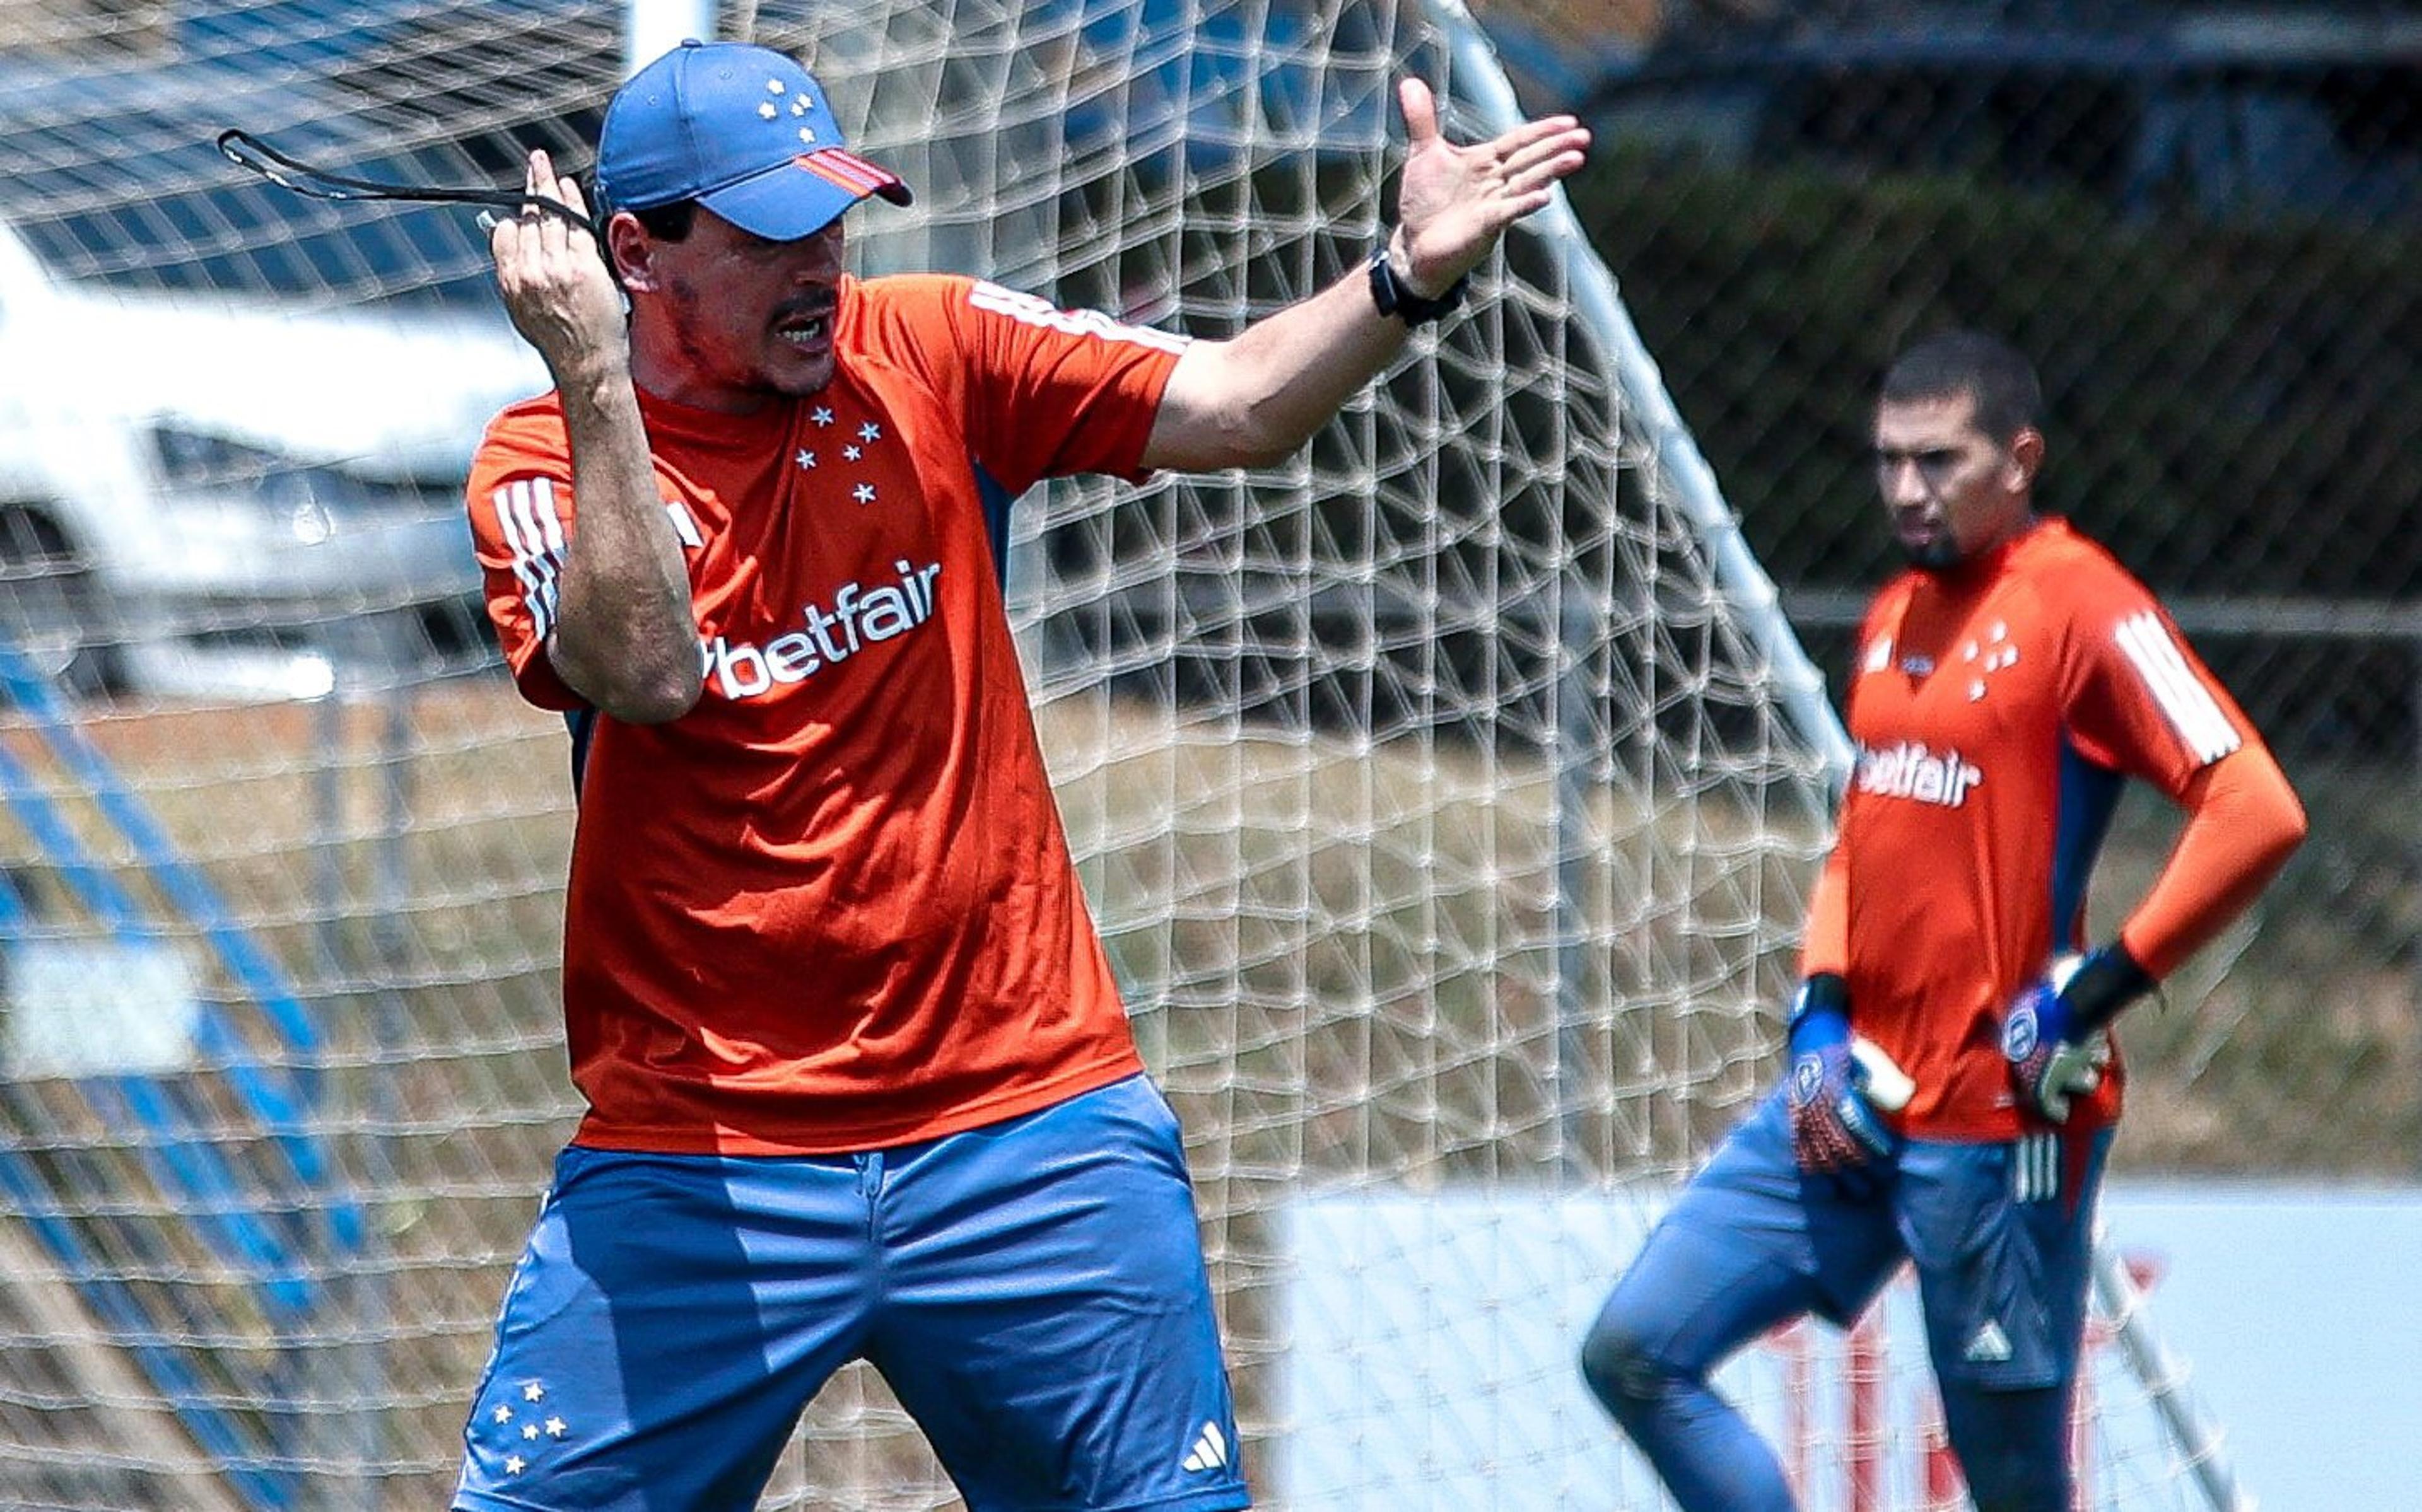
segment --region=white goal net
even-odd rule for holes
[[[532,144],[580,168],[624,55],[620,8],[561,0],[0,0],[0,1504],[52,1508],[405,1508],[443,1504],[498,1298],[574,1107],[564,1073],[555,970],[571,804],[562,726],[517,703],[479,623],[459,486],[482,419],[544,378],[500,323],[467,210],[313,203],[247,178],[210,146],[226,126],[368,178],[512,184]],[[1659,1506],[1659,1495],[1581,1392],[1572,1351],[1645,1214],[1767,1083],[1805,882],[1827,836],[1826,745],[1806,672],[1632,358],[1605,273],[1557,214],[1518,229],[1454,318],[1290,462],[1265,472],[1039,490],[1014,515],[1010,597],[1072,841],[1146,1054],[1185,1120],[1258,1496],[1270,1506]],[[943,267],[1195,335],[1225,333],[1354,269],[1386,222],[1403,71],[1432,79],[1462,134],[1494,130],[1503,90],[1476,38],[1409,0],[771,0],[721,17],[816,69],[862,149],[903,171],[920,197],[853,220],[859,270]],[[1737,1378],[1816,1508],[1919,1510],[1945,1498],[1913,1333],[1889,1323],[1859,1343],[1797,1335],[1754,1351]],[[953,1495],[876,1377],[853,1368],[813,1407],[767,1498],[771,1507],[942,1507]],[[2183,1506],[2188,1473],[2110,1350],[2084,1426],[2095,1507]]]

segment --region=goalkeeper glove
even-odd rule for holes
[[[2116,941],[2082,957],[2072,955],[2058,959],[2045,977],[2020,993],[2004,1015],[2002,1043],[2021,1106],[2055,1125],[2066,1121],[2075,1099],[2094,1093],[2113,1055],[2107,1027],[2123,1008],[2153,989],[2154,980]]]
[[[1895,1139],[1869,1099],[1851,1053],[1846,982],[1834,974],[1817,974],[1803,981],[1794,1000],[1788,1029],[1787,1099],[1795,1160],[1803,1174],[1833,1176],[1853,1196],[1871,1193],[1879,1183],[1876,1166],[1895,1155]]]

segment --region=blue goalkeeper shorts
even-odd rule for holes
[[[1231,1509],[1250,1504],[1177,1122],[1156,1087],[1140,1075],[1003,1123],[886,1151],[829,1157],[665,1156],[567,1147],[504,1302],[493,1358],[476,1398],[455,1507],[469,1512],[750,1512],[807,1403],[843,1364],[870,1360],[918,1423],[973,1512],[999,1509]]]
[[[2075,1375],[2084,1327],[2093,1214],[2112,1131],[2047,1132],[2003,1144],[1907,1140],[1892,1179],[1871,1199],[1848,1198],[1830,1177],[1804,1176],[1794,1161],[1786,1104],[1771,1096],[1732,1134],[1677,1198],[1609,1299],[1597,1328],[1637,1341],[1668,1367],[1698,1377],[1770,1328],[1810,1313],[1845,1326],[1863,1311],[1906,1258],[1915,1267],[1932,1364],[1944,1390],[1994,1393],[2068,1386]]]

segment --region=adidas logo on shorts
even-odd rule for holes
[[[1978,1329],[1966,1347],[1963,1357],[1969,1363],[1990,1364],[2005,1363],[2012,1358],[2012,1347],[2005,1333],[1996,1320],[1989,1319]]]
[[[1189,1472],[1198,1472],[1225,1468],[1229,1462],[1228,1444],[1218,1424],[1206,1422],[1189,1452],[1182,1463],[1182,1468]]]

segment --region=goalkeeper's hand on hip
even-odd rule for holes
[[[2006,1009],[2002,1021],[2002,1045],[2021,1107],[2039,1119],[2065,1124],[2076,1101],[2097,1091],[2113,1056],[2108,1026],[2121,1009],[2153,988],[2154,981],[2116,941],[2084,956],[2070,955],[2057,959],[2046,975],[2019,993]]]
[[[1863,1075],[1852,1055],[1846,985],[1839,976],[1821,974],[1805,979],[1794,1000],[1789,1027],[1785,1088],[1795,1160],[1805,1175],[1832,1177],[1851,1195],[1867,1195],[1880,1186],[1897,1151],[1897,1139],[1867,1095]]]

